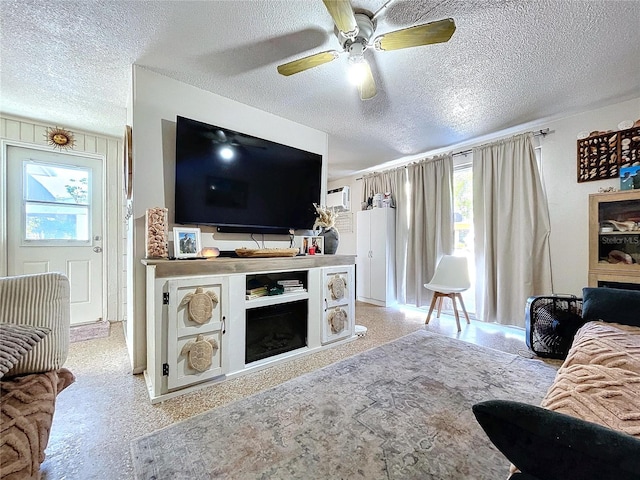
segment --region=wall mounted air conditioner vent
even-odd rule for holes
[[[350,210],[350,194],[348,185],[327,191],[327,201],[326,203],[327,207],[333,208],[337,211],[346,211]]]

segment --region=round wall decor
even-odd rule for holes
[[[55,126],[57,127],[51,128],[47,128],[45,135],[47,139],[48,144],[52,146],[61,150],[71,149],[75,144],[75,139],[74,135],[71,131]]]

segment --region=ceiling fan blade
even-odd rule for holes
[[[339,55],[337,51],[333,50],[315,54],[284,64],[278,66],[277,69],[280,74],[285,76],[289,76],[335,60]]]
[[[358,86],[359,91],[361,100],[367,100],[372,98],[377,94],[375,81],[369,63],[365,61],[364,63],[365,67],[363,68],[364,74],[363,78],[361,82]]]
[[[387,51],[425,45],[447,42],[451,37],[455,31],[456,27],[453,18],[446,19],[417,26],[407,28],[385,34],[378,37],[374,40],[374,45],[377,50]]]
[[[323,0],[323,2],[339,31],[347,38],[355,38],[359,30],[351,4],[349,0]]]

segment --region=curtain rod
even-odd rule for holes
[[[545,128],[547,129],[542,129],[532,133],[534,137],[541,136],[545,136],[550,133],[551,133],[549,128]],[[472,149],[467,149],[462,151],[453,153],[452,156],[465,155],[472,153]],[[354,180],[358,181],[362,180],[363,177],[359,177]],[[406,165],[403,166],[406,168]]]
[[[547,129],[542,129],[533,133],[534,138],[535,137],[539,136],[543,136],[543,137],[550,133],[550,128],[545,128]],[[458,152],[452,154],[452,156],[465,155],[472,153],[472,149],[467,149],[462,151]]]

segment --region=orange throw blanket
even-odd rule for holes
[[[601,322],[588,322],[577,332],[568,356],[560,369],[553,383],[542,402],[543,407],[599,424],[624,433],[640,438],[640,328],[624,325]]]
[[[44,459],[55,408],[56,395],[76,379],[68,369],[62,368],[56,371],[52,371],[15,377],[0,382],[1,398],[0,443],[0,479],[5,480],[36,480],[40,478],[40,465]]]

